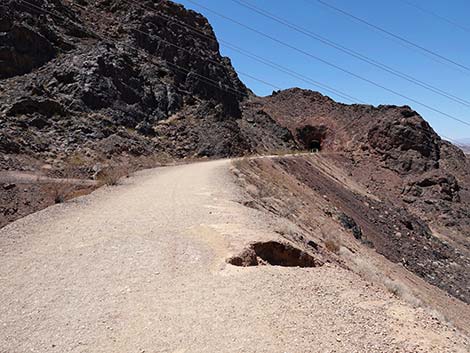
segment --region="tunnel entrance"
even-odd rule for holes
[[[311,151],[316,152],[321,150],[321,141],[313,140],[309,143],[309,144],[307,148]]]
[[[310,125],[306,125],[297,129],[296,133],[296,137],[297,141],[301,147],[305,149],[310,151],[315,152],[321,151],[323,147],[323,143],[326,137],[327,133],[327,127],[323,125],[315,126]]]

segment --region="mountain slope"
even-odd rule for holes
[[[319,194],[327,196],[335,208],[357,222],[363,231],[364,241],[392,261],[401,264],[430,283],[443,289],[463,301],[470,302],[470,278],[467,270],[470,266],[470,187],[470,161],[461,150],[450,143],[441,139],[424,119],[409,107],[353,105],[340,104],[316,92],[298,89],[275,92],[269,97],[251,99],[245,109],[267,115],[290,130],[297,143],[307,149],[321,150],[327,164],[340,175],[362,186],[367,191],[367,195],[358,195],[330,179],[323,180],[322,175],[309,158],[300,157],[286,161],[277,166]]]
[[[0,61],[9,64],[0,66],[0,102],[2,118],[0,148],[3,157],[0,163],[1,168],[17,168],[20,164],[51,163],[60,169],[71,154],[79,154],[89,165],[101,159],[112,159],[122,155],[136,157],[164,153],[175,157],[198,156],[225,156],[241,154],[251,150],[258,142],[252,139],[250,131],[240,127],[241,110],[238,104],[251,94],[239,79],[228,59],[221,56],[213,30],[205,18],[170,1],[148,2],[141,6],[121,0],[88,2],[49,0],[10,0],[0,5],[1,31],[5,32],[1,39]],[[293,147],[287,132],[278,128],[266,130],[269,142],[264,148]],[[271,121],[260,121],[267,126],[276,125]],[[20,155],[33,159],[17,161]]]

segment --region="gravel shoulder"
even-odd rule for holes
[[[124,180],[121,186],[100,189],[91,194],[44,210],[21,219],[0,230],[0,352],[334,352],[467,352],[470,348],[469,339],[447,324],[420,308],[414,308],[351,272],[330,264],[312,268],[300,268],[273,266],[237,267],[227,264],[225,260],[253,241],[279,240],[274,230],[278,220],[269,215],[243,206],[240,202],[241,192],[234,183],[229,159],[146,170]]]

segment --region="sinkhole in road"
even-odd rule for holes
[[[228,259],[227,262],[233,265],[244,267],[264,265],[268,265],[290,267],[316,267],[321,266],[321,263],[308,253],[297,248],[290,244],[273,241],[266,242],[257,242],[252,244],[241,253]]]

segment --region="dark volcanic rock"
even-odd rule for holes
[[[425,174],[421,176],[416,180],[408,183],[408,184],[404,191],[405,194],[410,194],[416,197],[423,197],[428,199],[436,198],[448,201],[460,202],[460,197],[459,192],[460,188],[454,175],[443,175],[435,172],[430,174]]]
[[[361,243],[373,246],[377,252],[383,255],[392,262],[399,263],[428,282],[446,291],[455,297],[467,303],[470,303],[470,273],[466,270],[470,265],[470,252],[468,246],[468,221],[470,215],[460,208],[460,202],[439,201],[438,209],[431,208],[425,212],[437,218],[445,213],[447,221],[455,220],[462,228],[462,233],[447,232],[448,239],[443,239],[432,231],[430,225],[436,226],[436,224],[415,215],[423,210],[419,207],[407,209],[401,204],[399,199],[393,198],[382,190],[377,193],[381,197],[380,201],[355,193],[339,181],[335,181],[307,158],[301,156],[274,160],[284,172],[288,173],[326,199],[338,210],[338,219],[341,225],[352,232]],[[438,187],[437,193],[441,194],[441,184],[446,188],[448,184],[453,188],[457,187],[450,176],[444,177],[430,174],[417,181],[424,188]],[[447,229],[441,228],[441,233]],[[437,207],[433,202],[432,207]]]
[[[64,115],[64,110],[61,104],[56,101],[48,99],[36,99],[29,97],[20,99],[16,102],[7,110],[6,114],[9,116],[13,116],[17,115],[38,113],[39,114],[48,117],[55,115]]]
[[[56,55],[56,51],[49,41],[43,36],[25,25],[13,25],[10,27],[4,22],[2,26],[3,31],[0,35],[0,78],[5,78],[26,73],[50,60]]]
[[[0,5],[0,169],[33,171],[46,164],[61,176],[69,165],[86,175],[100,172],[96,165],[170,155],[177,158],[196,157],[221,157],[302,149],[333,152],[330,160],[323,154],[318,157],[326,166],[322,171],[301,157],[288,159],[280,164],[286,173],[293,173],[299,182],[327,197],[342,213],[340,221],[361,243],[372,244],[378,252],[463,301],[470,302],[469,280],[470,189],[469,160],[461,150],[440,138],[419,114],[408,107],[341,104],[317,92],[295,89],[275,92],[269,97],[255,97],[239,79],[229,59],[221,56],[213,29],[204,17],[170,1],[149,1],[133,4],[123,0],[70,1],[54,0],[4,0]],[[8,221],[26,214],[24,206],[16,207],[21,188],[4,186],[2,190],[9,205],[0,208]],[[349,189],[346,179],[334,173],[342,168],[358,187],[378,197],[370,199]],[[284,253],[286,248],[269,245],[269,250]],[[307,244],[316,250],[319,246],[310,240]],[[28,213],[38,209],[32,206],[26,208]],[[44,208],[49,203],[40,201],[39,205]]]
[[[424,172],[431,169],[437,168],[440,155],[440,138],[424,120],[414,112],[407,110],[403,110],[408,114],[400,119],[380,121],[368,131],[368,140],[372,148],[379,153],[388,167],[399,172],[407,173],[410,172]]]
[[[352,217],[350,217],[344,213],[341,213],[339,217],[340,222],[346,229],[351,230],[351,231],[356,239],[361,240],[363,235],[361,229]]]
[[[296,88],[277,92],[268,97],[257,99],[258,109],[263,110],[281,125],[288,128],[296,138],[299,145],[306,149],[313,150],[342,151],[356,152],[360,156],[365,152],[372,153],[384,166],[401,174],[409,174],[425,172],[439,167],[441,139],[420,115],[406,106],[402,107],[392,106],[349,105],[338,103],[320,93]]]
[[[431,127],[419,114],[408,107],[387,106],[349,105],[338,103],[320,93],[296,88],[272,93],[271,97],[255,98],[245,108],[244,115],[251,118],[261,112],[289,130],[301,147],[311,150],[321,150],[317,160],[326,169],[321,171],[301,157],[279,161],[286,173],[294,174],[298,179],[320,195],[326,195],[335,206],[347,215],[339,217],[340,222],[345,228],[350,229],[363,244],[373,245],[375,250],[390,260],[399,263],[426,280],[465,302],[470,302],[469,275],[464,269],[468,268],[470,259],[470,172],[470,161],[459,148],[441,139]],[[349,191],[350,185],[337,172],[342,169],[349,178],[360,185],[380,201],[362,200],[362,195]]]
[[[243,124],[241,105],[251,94],[239,79],[229,60],[220,55],[218,42],[210,25],[204,17],[170,1],[148,2],[143,6],[133,6],[122,0],[64,3],[59,0],[31,0],[29,5],[19,0],[10,0],[0,6],[0,60],[9,61],[0,65],[0,114],[2,121],[0,128],[0,148],[3,153],[15,154],[20,152],[44,160],[52,154],[63,158],[85,147],[106,158],[117,158],[121,155],[150,155],[164,152],[176,157],[199,156],[227,156],[241,154],[259,149],[263,151],[295,147],[291,134],[270,118],[260,119],[257,126]],[[269,136],[262,143],[258,143],[258,136]]]

